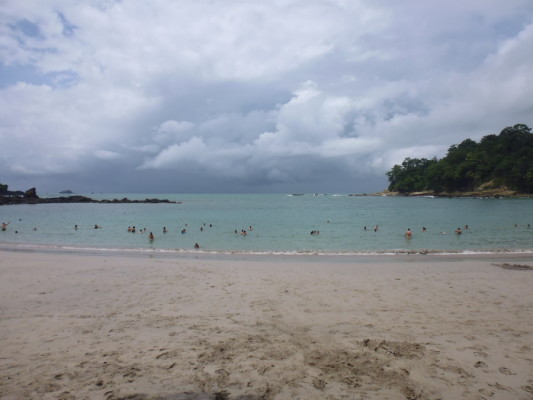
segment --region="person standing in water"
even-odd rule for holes
[[[411,239],[412,237],[412,233],[409,227],[408,229],[405,233],[405,237],[408,239]]]

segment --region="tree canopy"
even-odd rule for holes
[[[473,191],[488,183],[495,187],[504,187],[522,193],[533,193],[533,136],[529,127],[523,124],[517,124],[512,127],[508,127],[502,130],[498,136],[493,134],[485,136],[478,142],[468,139],[457,145],[452,145],[448,150],[446,156],[439,160],[435,158],[430,160],[426,159],[406,158],[401,165],[396,165],[386,173],[390,184],[388,189],[395,192],[406,193],[422,191],[447,192],[462,192]]]

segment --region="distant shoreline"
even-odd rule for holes
[[[369,196],[384,196],[417,197],[425,197],[448,198],[533,198],[533,194],[529,193],[518,193],[518,192],[505,189],[497,189],[493,190],[485,190],[465,192],[436,192],[430,191],[414,192],[402,193],[385,191],[366,195]]]
[[[160,203],[179,204],[182,202],[176,201],[172,201],[167,199],[149,198],[142,200],[131,200],[125,197],[121,199],[103,200],[97,200],[81,195],[59,196],[61,197],[42,198],[37,196],[17,195],[0,195],[0,205],[35,204],[64,203],[98,203],[113,204],[136,203],[149,203],[153,204]]]

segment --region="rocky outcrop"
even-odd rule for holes
[[[40,198],[37,196],[36,188],[30,188],[24,193],[23,197],[26,199],[36,199]]]
[[[417,197],[432,197],[455,198],[532,198],[533,194],[526,193],[522,193],[504,188],[496,188],[494,189],[478,190],[474,191],[452,192],[441,192],[427,191],[404,193],[386,191],[372,194],[374,196],[394,196]]]
[[[62,203],[123,203],[171,203],[178,204],[182,202],[171,201],[167,199],[159,199],[155,198],[140,200],[130,200],[127,198],[108,200],[97,200],[84,196],[79,195],[55,197],[51,198],[41,198],[38,196],[35,188],[31,188],[22,194],[14,194],[4,195],[0,194],[0,205],[31,204]]]

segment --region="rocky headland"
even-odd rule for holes
[[[98,200],[80,195],[74,195],[45,198],[38,197],[35,187],[23,192],[18,191],[14,192],[7,191],[3,193],[0,193],[0,205],[31,204],[62,203],[171,203],[178,204],[182,202],[171,201],[167,199],[149,198],[142,200],[131,200],[127,198],[108,200]]]
[[[481,188],[477,190],[469,191],[443,192],[428,191],[410,192],[406,193],[394,192],[386,190],[382,192],[371,194],[375,196],[394,196],[417,197],[430,197],[453,198],[532,198],[533,194],[529,193],[523,193],[503,187],[501,188],[485,189]]]

